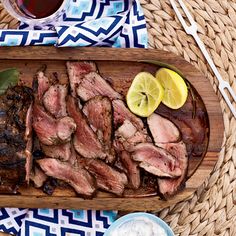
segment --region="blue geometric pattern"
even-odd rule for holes
[[[72,210],[64,210],[42,209],[26,209],[2,208],[0,211],[0,231],[13,234],[19,236],[59,236],[57,235],[66,236],[70,235],[77,236],[102,236],[105,231],[116,218],[117,212],[113,211]]]
[[[14,46],[37,45],[54,45],[58,47],[96,46],[117,47],[147,47],[147,33],[146,24],[143,13],[138,0],[69,0],[69,6],[64,14],[60,16],[58,20],[52,25],[29,25],[23,22],[21,24],[18,30],[0,30],[0,46]]]

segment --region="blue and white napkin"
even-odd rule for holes
[[[19,30],[0,30],[0,46],[15,46],[38,45],[54,45],[58,47],[94,46],[121,47],[135,47],[142,48],[147,47],[147,33],[146,24],[142,10],[138,1],[136,0],[69,0],[71,1],[67,10],[55,24],[46,26],[38,25],[29,25],[22,22],[20,25]]]

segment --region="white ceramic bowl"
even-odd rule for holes
[[[140,218],[146,218],[156,223],[163,228],[166,233],[167,236],[174,236],[174,234],[170,227],[162,220],[158,217],[154,215],[146,213],[130,213],[120,218],[113,223],[111,225],[105,232],[104,236],[111,236],[112,232],[116,229],[122,225],[131,221],[135,221],[135,219]]]

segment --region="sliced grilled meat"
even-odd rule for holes
[[[33,82],[37,84],[37,85],[35,89],[37,94],[37,98],[40,102],[42,99],[44,94],[48,89],[50,85],[49,79],[45,76],[44,72],[40,71],[41,72],[38,72],[36,76],[36,80]]]
[[[186,146],[182,141],[178,143],[172,143],[160,144],[161,147],[166,150],[178,160],[180,169],[181,169],[181,176],[175,179],[166,179],[164,178],[160,179],[159,177],[158,181],[159,189],[160,193],[166,197],[174,194],[179,190],[181,190],[184,186],[187,172],[188,162],[188,157],[186,147]]]
[[[85,167],[95,178],[96,179],[98,188],[102,189],[120,196],[123,194],[125,186],[127,185],[128,181],[126,176],[124,173],[120,173],[100,160],[88,159],[86,161]]]
[[[78,107],[76,103],[76,101],[73,97],[69,96],[68,98],[67,105],[67,109],[69,114],[74,120],[77,126],[77,127],[73,141],[74,146],[76,151],[81,155],[87,158],[98,158],[105,159],[107,155],[103,152],[103,148],[96,135],[88,124],[88,123],[85,117],[82,112]]]
[[[30,178],[33,182],[35,187],[37,188],[41,188],[47,179],[48,177],[43,171],[36,166],[34,166],[34,170],[30,173]]]
[[[129,110],[125,105],[123,101],[119,99],[115,99],[117,100],[113,100],[112,102],[114,113],[114,125],[115,129],[122,125],[123,124],[125,120],[129,120],[137,130],[142,130],[144,127],[142,120],[129,111]]]
[[[75,191],[79,194],[87,196],[91,196],[95,191],[96,189],[94,184],[94,180],[89,173],[85,170],[81,168],[75,168],[73,167],[69,164],[65,162],[64,163],[56,159],[49,158],[45,158],[37,161],[41,168],[46,174],[47,175],[64,181],[73,187]]]
[[[116,99],[122,99],[122,96],[113,89],[98,73],[94,72],[90,72],[84,76],[78,86],[77,90],[77,94],[83,101],[87,101],[95,96],[100,95],[109,97],[111,100]]]
[[[117,151],[121,150],[120,147],[122,147],[122,151],[124,149],[128,151],[132,151],[137,144],[142,143],[151,142],[151,140],[149,136],[147,134],[145,129],[138,131],[134,126],[129,120],[125,120],[124,122],[118,129],[115,133],[115,147]],[[117,145],[118,142],[121,145]]]
[[[97,136],[99,140],[102,144],[104,148],[104,150],[107,154],[107,161],[112,163],[115,159],[115,154],[114,150],[112,146],[111,138],[112,134],[112,107],[111,102],[107,97],[97,96],[88,101],[84,106],[83,108],[83,112],[86,116],[90,125],[90,126],[97,135]]]
[[[1,189],[5,191],[12,189],[14,194],[18,185],[25,181],[26,175],[25,169],[26,157],[29,162],[28,152],[31,148],[31,133],[30,126],[28,125],[30,118],[30,107],[33,97],[33,92],[30,88],[23,86],[16,86],[8,89],[0,98],[0,171],[0,181]],[[27,170],[27,172],[30,168],[30,164]]]
[[[43,97],[43,102],[44,106],[48,112],[56,118],[59,118],[67,116],[66,105],[66,97],[68,93],[68,89],[66,85],[57,84],[50,86],[50,87],[45,93]]]
[[[134,189],[138,189],[140,186],[141,181],[140,180],[140,170],[137,162],[133,161],[133,160],[130,153],[126,151],[122,151],[121,156],[120,154],[121,161],[126,169],[127,171],[127,176],[129,181],[130,187]]]
[[[147,118],[148,125],[153,137],[155,144],[162,143],[169,143],[178,142],[180,139],[180,133],[178,129],[175,125],[174,123],[173,123],[169,120],[157,114],[153,113],[152,115]]]
[[[67,69],[69,77],[71,91],[71,95],[74,97],[78,96],[77,95],[77,91],[76,91],[84,76],[89,73],[91,72],[95,72],[97,70],[96,67],[95,63],[91,62],[81,61],[83,62],[67,62]]]
[[[34,104],[33,109],[33,127],[36,133],[38,138],[43,144],[48,145],[56,145],[70,141],[72,133],[76,130],[76,125],[74,121],[71,117],[64,117],[60,119],[57,120],[52,117],[46,113],[42,106],[38,105],[39,104]]]
[[[44,145],[43,144],[41,145],[43,153],[47,156],[53,158],[60,159],[62,161],[68,161],[70,158],[72,154],[71,151],[71,143],[69,142],[64,144],[52,146]]]
[[[177,159],[164,149],[157,147],[151,144],[145,143],[143,144],[139,144],[135,146],[134,151],[132,157],[134,161],[140,162],[139,166],[144,169],[148,172],[160,177],[166,177],[175,178],[181,176],[182,172],[180,168],[180,164]]]

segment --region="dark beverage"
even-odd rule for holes
[[[50,16],[58,10],[62,4],[64,0],[16,0],[18,6],[21,11],[26,15],[33,18],[42,18]]]

